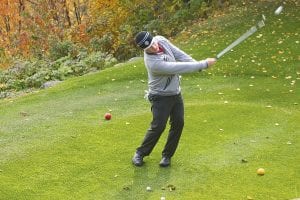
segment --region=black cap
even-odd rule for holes
[[[143,32],[139,32],[135,37],[135,41],[138,46],[143,49],[144,49],[150,46],[153,38],[150,33],[146,31],[141,31]]]

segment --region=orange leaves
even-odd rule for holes
[[[80,24],[76,26],[73,26],[71,31],[70,35],[72,39],[72,41],[73,41],[81,43],[86,44],[89,42],[89,37],[87,33],[86,34],[86,29],[87,27],[85,23],[81,24]]]
[[[25,57],[28,57],[30,52],[29,51],[29,41],[28,34],[26,32],[22,32],[19,37],[19,43],[18,47],[20,48],[18,48],[21,55]]]
[[[9,15],[14,13],[14,9],[15,11],[18,7],[16,6],[18,5],[17,2],[19,1],[15,0],[0,0],[0,15],[4,16],[5,15]]]
[[[2,30],[5,30],[5,33],[4,32],[0,32],[0,35],[5,34],[8,34],[16,28],[17,28],[18,24],[20,18],[18,12],[18,1],[16,0],[0,0],[0,26]]]
[[[95,0],[91,0],[90,3],[90,7],[89,9],[91,14],[91,18],[90,18],[93,25],[93,30],[91,34],[92,38],[94,36],[101,38],[107,35],[110,35],[112,39],[111,43],[113,44],[110,50],[116,50],[116,49],[119,42],[120,31],[119,33],[120,28],[126,21],[130,13],[119,1],[120,0],[105,0],[99,1]]]
[[[39,0],[0,0],[0,48],[3,51],[0,56],[1,62],[6,57],[18,55],[29,56],[35,56],[45,52],[49,46],[50,40],[66,40],[72,38],[76,34],[75,40],[80,42],[82,41],[86,42],[88,39],[86,33],[85,19],[88,13],[87,8],[89,0],[49,0],[45,1]]]

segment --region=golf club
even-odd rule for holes
[[[260,29],[265,26],[266,17],[263,15],[262,14],[262,19],[259,21],[258,21],[256,25],[251,27],[248,31],[241,36],[227,47],[218,54],[217,53],[216,59],[218,59],[220,58],[229,51],[242,42],[252,35],[257,31]],[[279,15],[282,11],[283,10],[283,6],[279,6],[275,11],[275,15]]]
[[[265,24],[264,22],[266,19],[264,15],[262,15],[262,20],[261,20],[254,26],[253,26],[245,33],[232,43],[218,54],[217,53],[216,59],[218,59],[220,58],[229,51],[239,44],[245,40],[253,34],[258,30],[265,26]]]

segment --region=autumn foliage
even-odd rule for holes
[[[54,43],[60,41],[69,40],[81,45],[88,47],[90,40],[94,37],[100,38],[108,36],[112,38],[109,42],[109,47],[111,51],[115,51],[118,47],[120,33],[118,29],[125,21],[129,13],[127,9],[123,7],[120,1],[72,0],[0,0],[0,45],[1,59],[18,56],[27,58],[42,55],[46,55],[52,42]]]
[[[8,66],[12,60],[18,58],[27,59],[36,58],[41,59],[49,57],[51,45],[65,41],[70,41],[79,48],[83,48],[90,52],[97,51],[111,53],[119,59],[125,59],[131,56],[135,55],[136,51],[133,47],[132,38],[135,33],[143,29],[160,32],[161,34],[172,35],[181,28],[178,23],[198,16],[202,8],[211,6],[213,2],[227,2],[224,0],[175,0],[169,1],[155,0],[153,1],[143,0],[39,0],[0,0],[0,68]],[[188,12],[180,12],[183,8]]]
[[[72,31],[80,29],[79,30],[84,33],[85,31],[85,18],[87,15],[88,0],[0,0],[0,45],[1,59],[6,58],[19,57],[26,58],[35,57],[42,54],[47,54],[51,40],[60,41],[70,39],[72,38]],[[87,40],[84,36],[84,34],[80,34],[81,40],[83,41]]]

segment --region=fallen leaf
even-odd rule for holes
[[[172,191],[176,190],[176,187],[174,185],[170,184],[166,187],[168,187],[170,191]]]
[[[257,36],[255,37],[260,38],[264,35],[260,34]]]
[[[122,190],[126,190],[127,191],[131,189],[127,186],[126,186],[122,188],[124,189]]]
[[[30,115],[26,112],[22,112],[24,111],[20,112],[20,115],[25,116],[23,117]]]

